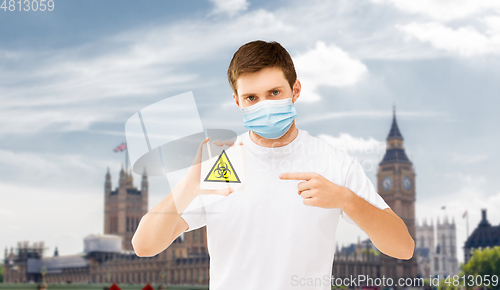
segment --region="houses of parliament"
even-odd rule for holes
[[[151,283],[209,285],[209,258],[205,227],[184,233],[162,252],[152,257],[138,257],[133,251],[131,240],[141,218],[148,210],[148,178],[146,174],[142,175],[140,188],[135,187],[132,174],[122,168],[119,174],[118,186],[113,190],[110,170],[105,174],[104,191],[104,235],[92,234],[84,238],[84,250],[81,254],[58,256],[57,248],[51,257],[44,255],[44,246],[42,242],[31,245],[27,242],[19,242],[16,251],[11,247],[10,252],[5,248],[4,265],[4,279],[6,283],[25,282],[40,282],[42,278],[41,271],[45,270],[45,282],[50,283],[70,282],[75,283]],[[395,281],[399,278],[427,277],[429,266],[417,264],[417,260],[422,263],[429,263],[430,257],[420,257],[420,253],[432,253],[434,245],[427,223],[423,229],[416,228],[415,207],[416,194],[415,185],[415,174],[412,163],[405,153],[403,137],[398,127],[394,111],[391,128],[386,139],[386,152],[379,164],[377,179],[378,192],[390,207],[405,223],[417,246],[411,260],[400,260],[387,256],[377,250],[369,239],[341,249],[337,248],[333,264],[332,276],[340,278],[364,274],[374,278],[381,277],[391,278]],[[452,227],[447,228],[445,240],[455,241],[454,222]],[[426,243],[418,243],[417,236],[420,232],[425,234]],[[449,256],[447,261],[456,262],[456,257]],[[432,247],[426,251],[419,247]]]
[[[143,173],[140,189],[136,188],[133,183],[133,175],[122,168],[119,177],[118,186],[113,190],[109,169],[105,176],[104,191],[104,235],[91,234],[84,238],[84,253],[59,257],[57,247],[52,257],[45,257],[43,242],[31,244],[27,242],[18,242],[17,251],[5,249],[5,263],[4,279],[6,283],[27,282],[42,282],[41,271],[45,269],[45,282],[50,283],[125,283],[142,284],[151,283],[208,285],[209,273],[209,257],[207,249],[205,228],[184,233],[173,241],[171,245],[161,253],[151,257],[138,257],[133,250],[131,240],[142,216],[147,213],[148,197],[148,177]]]

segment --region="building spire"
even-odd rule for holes
[[[487,210],[485,209],[480,210],[482,211],[482,218],[479,224],[479,227],[490,227],[491,225],[487,219]]]
[[[105,190],[105,195],[108,196],[111,192],[112,184],[111,180],[111,176],[109,167],[108,165],[107,172],[105,178],[105,186],[104,184]]]
[[[133,170],[130,169],[126,170],[126,184],[129,186],[133,186],[133,176],[132,171]]]
[[[394,139],[399,139],[403,140],[403,138],[402,134],[401,134],[397,124],[396,117],[395,105],[393,105],[393,118],[391,128],[387,138],[387,140]]]
[[[392,124],[388,135],[386,141],[386,152],[382,161],[378,164],[381,165],[391,163],[403,163],[412,165],[406,154],[404,148],[404,144],[403,137],[399,129],[396,119],[396,113],[395,106],[393,103],[393,115]]]
[[[125,185],[127,182],[128,178],[127,173],[124,169],[124,165],[123,162],[121,167],[119,181],[119,186]]]
[[[120,175],[120,179],[123,179],[121,178],[126,179],[127,177],[127,173],[125,169],[124,168],[124,163],[122,163],[121,166]]]

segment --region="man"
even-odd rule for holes
[[[253,41],[240,47],[233,57],[228,70],[228,77],[236,104],[244,115],[244,126],[250,130],[239,136],[234,146],[245,146],[247,152],[244,188],[233,191],[229,189],[213,191],[199,190],[200,174],[201,146],[195,161],[186,176],[172,191],[168,196],[143,217],[132,240],[137,256],[152,256],[162,251],[183,232],[207,226],[207,240],[210,257],[210,288],[215,289],[330,289],[330,278],[335,247],[335,232],[340,215],[350,223],[358,226],[366,233],[381,252],[399,259],[410,259],[414,251],[414,243],[403,221],[393,212],[376,191],[358,160],[295,127],[295,101],[300,97],[301,85],[297,78],[291,57],[281,45],[275,42]],[[201,207],[196,214],[184,210],[194,203],[203,204],[203,198],[215,197],[209,193],[228,196],[218,201]],[[150,214],[167,212],[176,214]]]

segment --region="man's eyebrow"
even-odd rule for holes
[[[279,87],[275,87],[268,90],[267,92],[271,92],[277,89],[281,89],[285,86],[277,86]]]
[[[279,87],[274,87],[266,91],[269,92],[273,91],[277,89],[281,89],[285,86],[277,86]],[[253,95],[257,95],[254,93],[246,93],[248,94],[239,95],[242,97]]]

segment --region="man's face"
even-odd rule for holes
[[[233,94],[236,104],[241,108],[245,108],[256,104],[259,102],[266,100],[277,100],[291,98],[294,103],[300,94],[300,82],[296,79],[293,89],[293,93],[288,82],[285,77],[283,72],[280,68],[274,67],[272,68],[265,68],[257,72],[244,74],[239,77],[236,83],[238,96]]]

